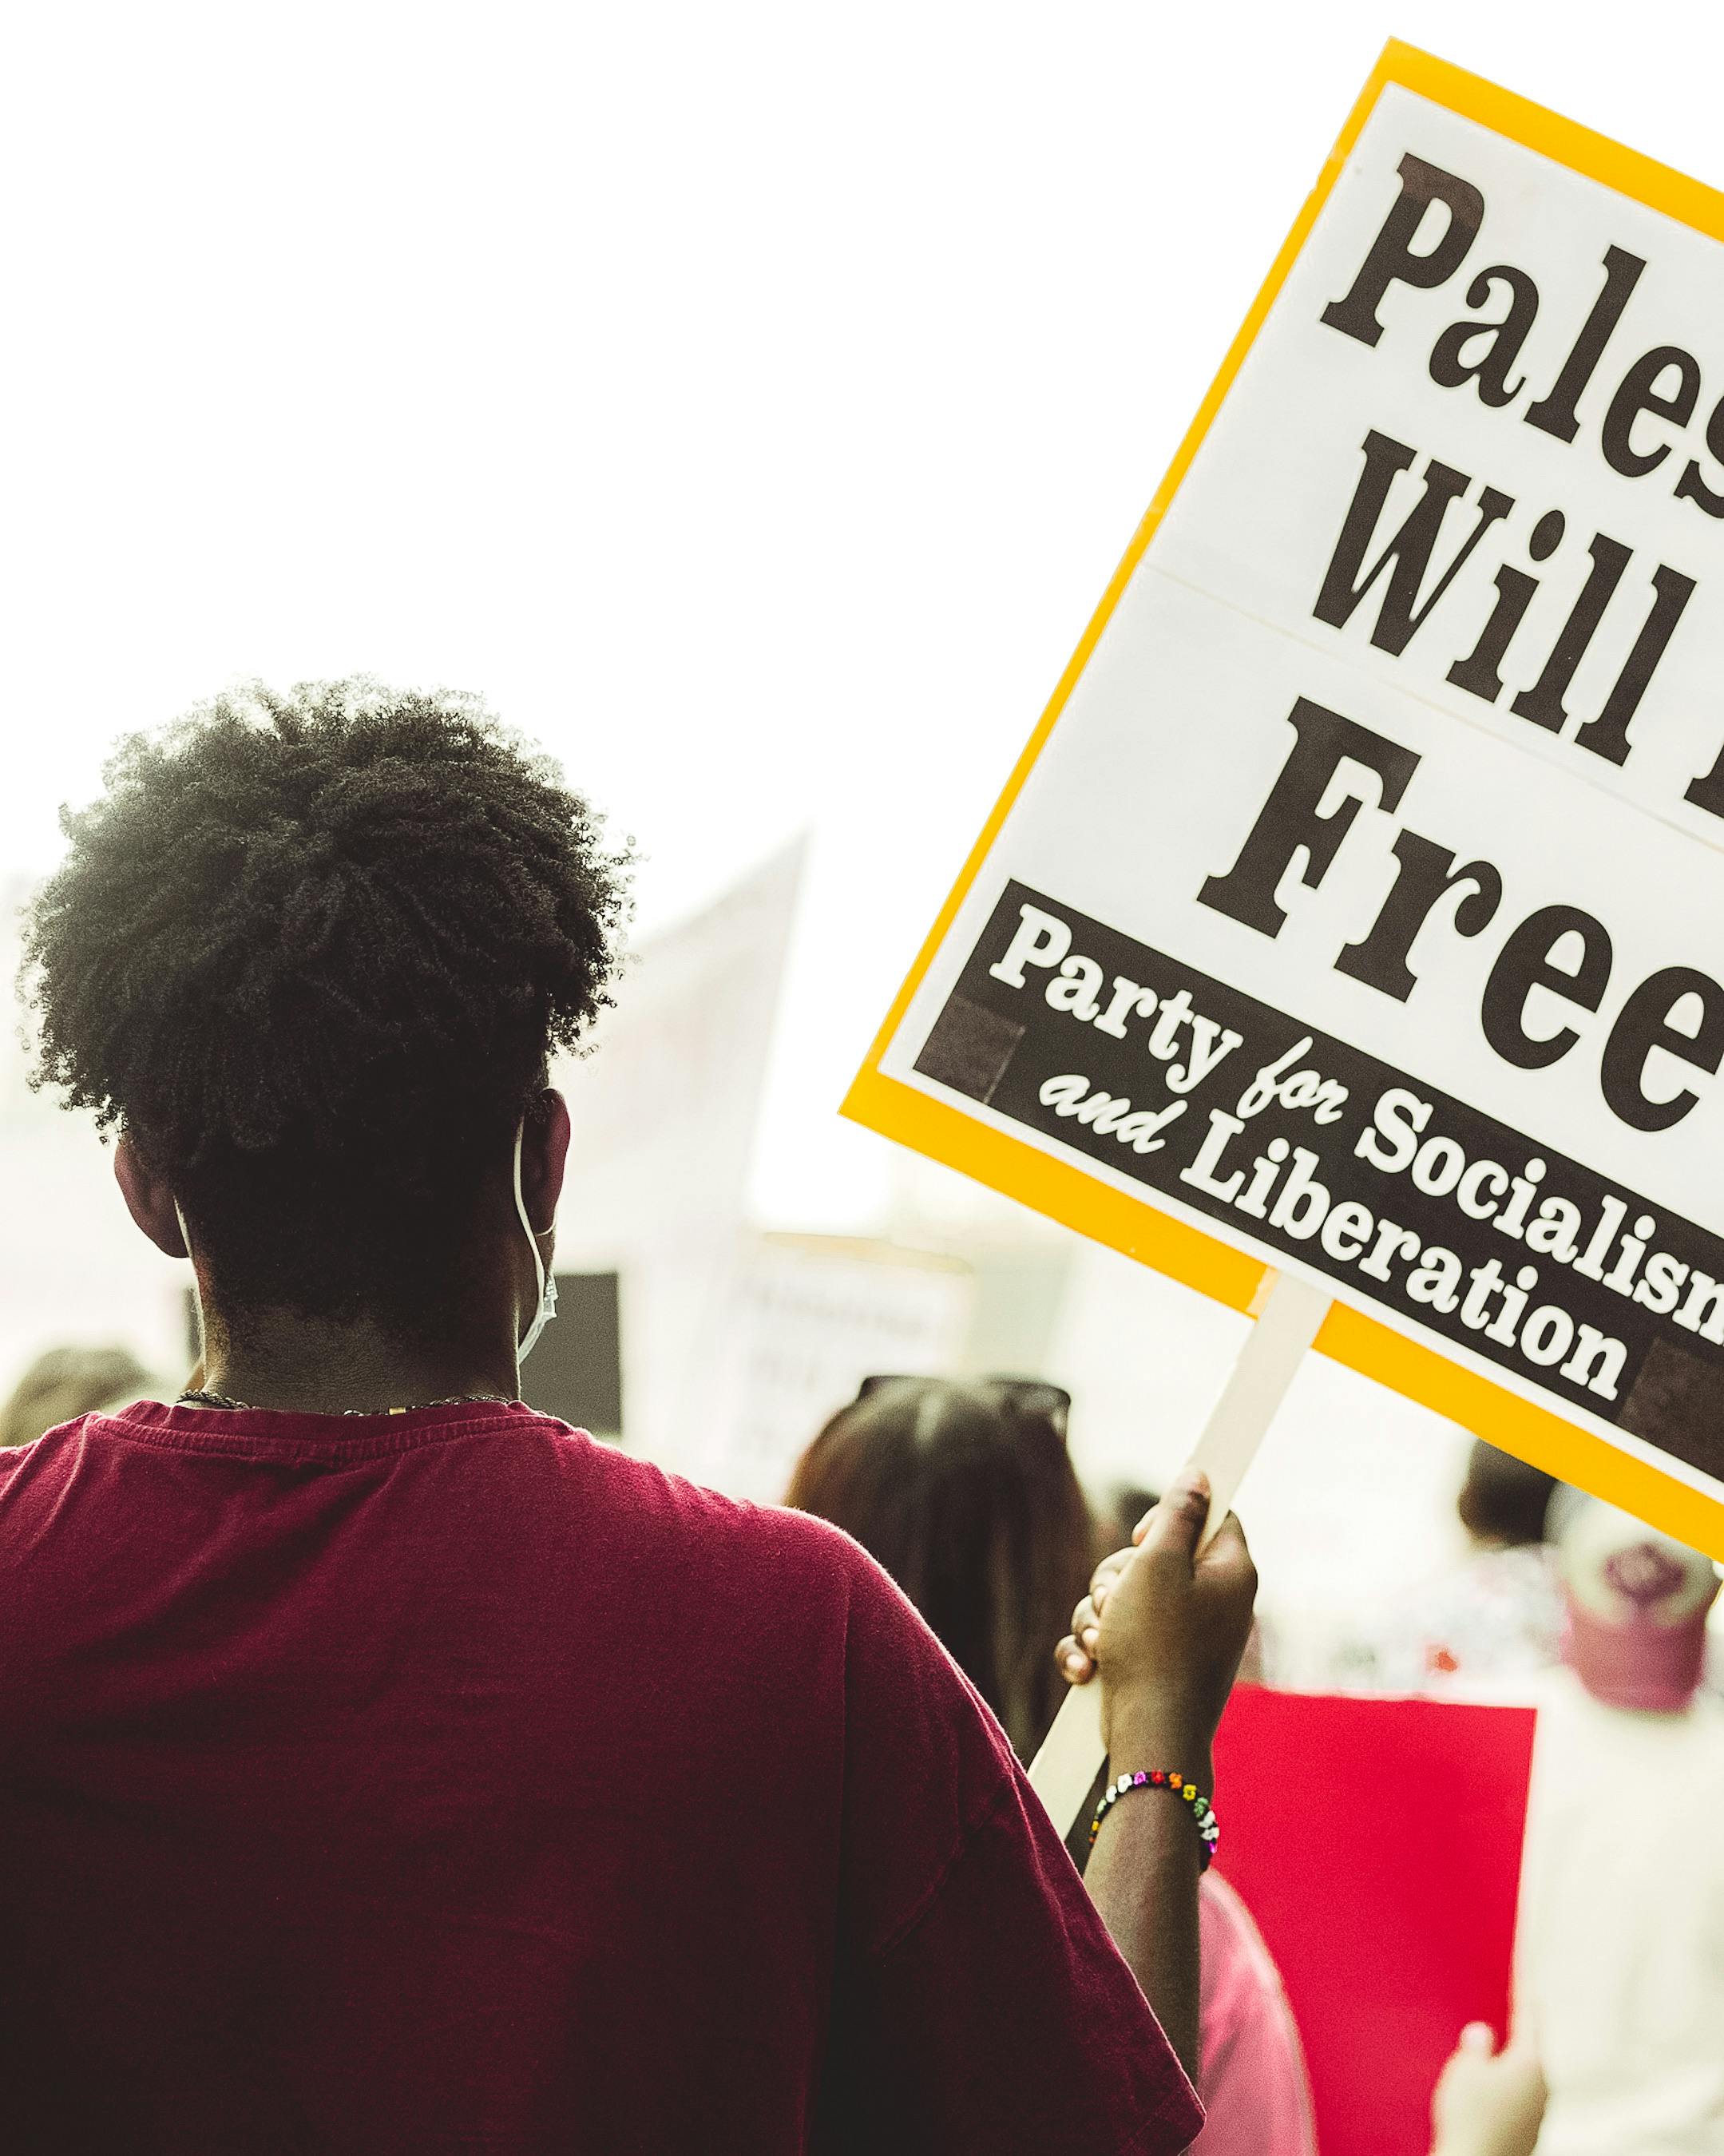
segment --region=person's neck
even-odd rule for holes
[[[505,1322],[454,1328],[433,1341],[406,1342],[383,1332],[372,1319],[345,1322],[277,1312],[233,1324],[211,1325],[199,1389],[254,1407],[311,1413],[376,1412],[470,1396],[515,1399],[518,1392],[518,1371],[512,1331]]]

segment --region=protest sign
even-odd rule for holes
[[[1432,2088],[1464,2025],[1481,2020],[1502,2035],[1509,2026],[1516,1936],[1539,1717],[1531,1707],[1284,1694],[1239,1686],[1230,1701],[1216,1742],[1216,1777],[1227,1794],[1218,1867],[1242,1895],[1281,1974],[1304,2045],[1322,2156],[1428,2156]],[[1369,1823],[1337,1830],[1337,1791],[1370,1790]]]
[[[754,1250],[750,1190],[786,958],[801,887],[803,848],[799,840],[743,878],[694,916],[653,936],[629,953],[628,992],[597,1028],[602,1053],[559,1057],[552,1075],[567,1097],[572,1130],[558,1235],[558,1260],[584,1271],[618,1276],[619,1383],[629,1445],[684,1472],[720,1473],[712,1450],[727,1444],[731,1428],[715,1421],[712,1392],[714,1356],[726,1348],[731,1301]]]
[[[936,1375],[953,1367],[968,1333],[976,1286],[970,1268],[957,1259],[868,1239],[760,1232],[738,1240],[728,1281],[700,1341],[705,1450],[690,1462],[700,1478],[731,1495],[767,1502],[781,1502],[799,1455],[831,1416],[855,1399],[860,1381],[870,1374]]]
[[[1396,44],[1379,64],[848,1098],[849,1114],[1242,1310],[1275,1272],[1332,1298],[1316,1347],[1694,1544],[1724,1555],[1724,197],[1476,78]]]

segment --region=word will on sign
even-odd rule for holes
[[[850,1113],[1241,1304],[1265,1261],[1318,1276],[1342,1306],[1318,1345],[1693,1540],[1724,1548],[1724,1415],[1713,1409],[1724,1353],[1724,968],[1712,930],[1724,901],[1724,198],[1425,56],[1391,46],[850,1098]]]

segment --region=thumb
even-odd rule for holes
[[[1219,1522],[1196,1563],[1207,1573],[1231,1573],[1250,1568],[1252,1562],[1242,1527],[1235,1513],[1229,1512]]]
[[[1208,1519],[1211,1490],[1208,1477],[1201,1470],[1188,1468],[1181,1471],[1150,1516],[1139,1548],[1142,1556],[1164,1560],[1177,1557],[1191,1563]]]
[[[1496,2050],[1495,2031],[1487,2023],[1474,2022],[1465,2025],[1460,2034],[1457,2048],[1461,2051],[1486,2057],[1493,2056]]]

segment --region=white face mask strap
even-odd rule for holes
[[[532,1227],[525,1205],[522,1185],[522,1161],[525,1127],[524,1120],[517,1130],[513,1154],[513,1191],[517,1214],[528,1240],[534,1262],[538,1296],[542,1304],[546,1286],[546,1270],[536,1234]]]
[[[522,1159],[525,1129],[525,1118],[515,1139],[512,1170],[513,1192],[516,1211],[533,1257],[537,1296],[535,1316],[517,1353],[523,1359],[556,1310],[556,1283],[547,1277],[543,1255],[525,1205],[522,1182]],[[204,1337],[202,1296],[193,1263],[193,1301],[197,1313],[201,1351]],[[183,1212],[176,1199],[173,1208],[188,1258],[192,1255],[192,1241]]]
[[[192,1299],[197,1321],[200,1365],[204,1353],[206,1336],[201,1291],[194,1260],[192,1269]],[[188,1260],[192,1258],[192,1243],[186,1219],[177,1199],[173,1200],[176,1218],[180,1229]]]
[[[547,1323],[556,1315],[557,1286],[554,1276],[547,1277],[543,1255],[525,1205],[522,1187],[522,1155],[526,1120],[524,1116],[515,1141],[513,1167],[513,1188],[517,1213],[532,1254],[539,1297],[532,1320],[517,1349],[517,1363],[526,1359]]]

